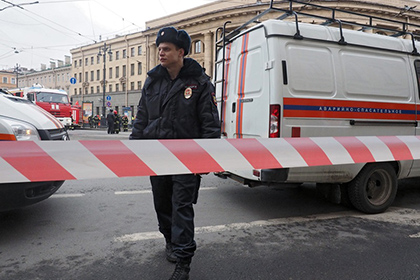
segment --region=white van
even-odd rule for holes
[[[215,83],[223,136],[228,138],[346,136],[389,135],[419,135],[418,121],[420,62],[419,45],[411,40],[345,29],[337,19],[325,19],[330,22],[339,22],[341,27],[299,23],[298,12],[285,11],[284,18],[290,15],[295,16],[295,22],[276,19],[267,20],[248,29],[238,29],[229,34],[223,33],[223,37],[216,45]],[[238,171],[232,170],[219,175],[230,177],[250,186],[261,184],[316,182],[335,189],[343,200],[349,199],[356,208],[367,213],[377,213],[386,210],[393,201],[397,191],[397,179],[420,176],[420,163],[411,161],[283,169]]]
[[[45,140],[69,140],[67,132],[61,123],[53,116],[41,108],[29,101],[23,98],[17,97],[0,90],[0,141],[21,141],[30,140],[34,141]],[[0,184],[0,211],[5,211],[31,205],[47,198],[57,191],[64,181],[53,181],[49,182],[13,183],[4,184]]]

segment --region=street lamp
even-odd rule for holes
[[[16,85],[17,89],[19,87],[18,82],[18,75],[21,69],[19,64],[17,62],[15,68],[14,66],[14,71],[16,74]]]
[[[103,54],[103,62],[104,66],[103,71],[103,88],[102,107],[102,112],[101,123],[101,127],[106,125],[105,117],[106,115],[105,102],[106,82],[106,54],[110,55],[112,54],[111,47],[111,46],[106,44],[106,42],[105,41],[103,46],[99,48],[99,51],[98,56],[102,56]]]

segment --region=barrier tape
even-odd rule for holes
[[[177,174],[218,172],[232,170],[243,170],[319,166],[402,160],[420,160],[420,136],[364,136],[362,137],[325,137],[265,139],[261,138],[243,139],[197,139],[175,140],[121,140],[39,141],[0,141],[0,183],[27,182],[88,179]]]

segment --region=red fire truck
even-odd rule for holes
[[[71,120],[72,111],[71,106],[68,95],[64,90],[50,89],[45,88],[41,85],[37,84],[31,87],[27,87],[14,89],[10,90],[9,91],[16,96],[26,98],[50,113],[56,117],[64,126],[68,128],[72,125],[72,118]]]
[[[71,129],[79,128],[82,127],[83,124],[82,109],[78,102],[76,102],[76,104],[71,106],[71,110],[72,124]]]

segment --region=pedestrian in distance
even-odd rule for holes
[[[93,118],[90,114],[88,118],[89,126],[91,128],[95,127],[94,126],[93,122]]]
[[[94,118],[94,128],[97,128],[98,126],[98,124],[100,120],[99,115],[95,115]]]
[[[119,134],[121,125],[121,118],[119,114],[118,114],[116,110],[114,110],[114,133]]]
[[[114,114],[112,109],[110,109],[110,111],[107,116],[108,130],[107,129],[108,134],[114,134],[115,130],[114,132],[114,125],[115,119]]]
[[[128,131],[128,118],[125,114],[122,119],[123,131],[126,132]]]
[[[214,87],[198,62],[190,58],[184,57],[190,52],[191,40],[187,32],[183,30],[178,30],[173,27],[164,27],[157,33],[156,44],[158,50],[160,64],[148,72],[148,76],[144,85],[130,139],[177,139],[220,138],[220,125],[214,92]],[[167,260],[177,264],[170,280],[181,280],[189,279],[190,263],[196,249],[196,243],[194,239],[194,213],[193,204],[197,203],[199,186],[201,178],[200,174],[185,174],[181,175],[150,176],[152,188],[154,205],[157,216],[159,230],[164,236],[166,243],[165,251]]]

